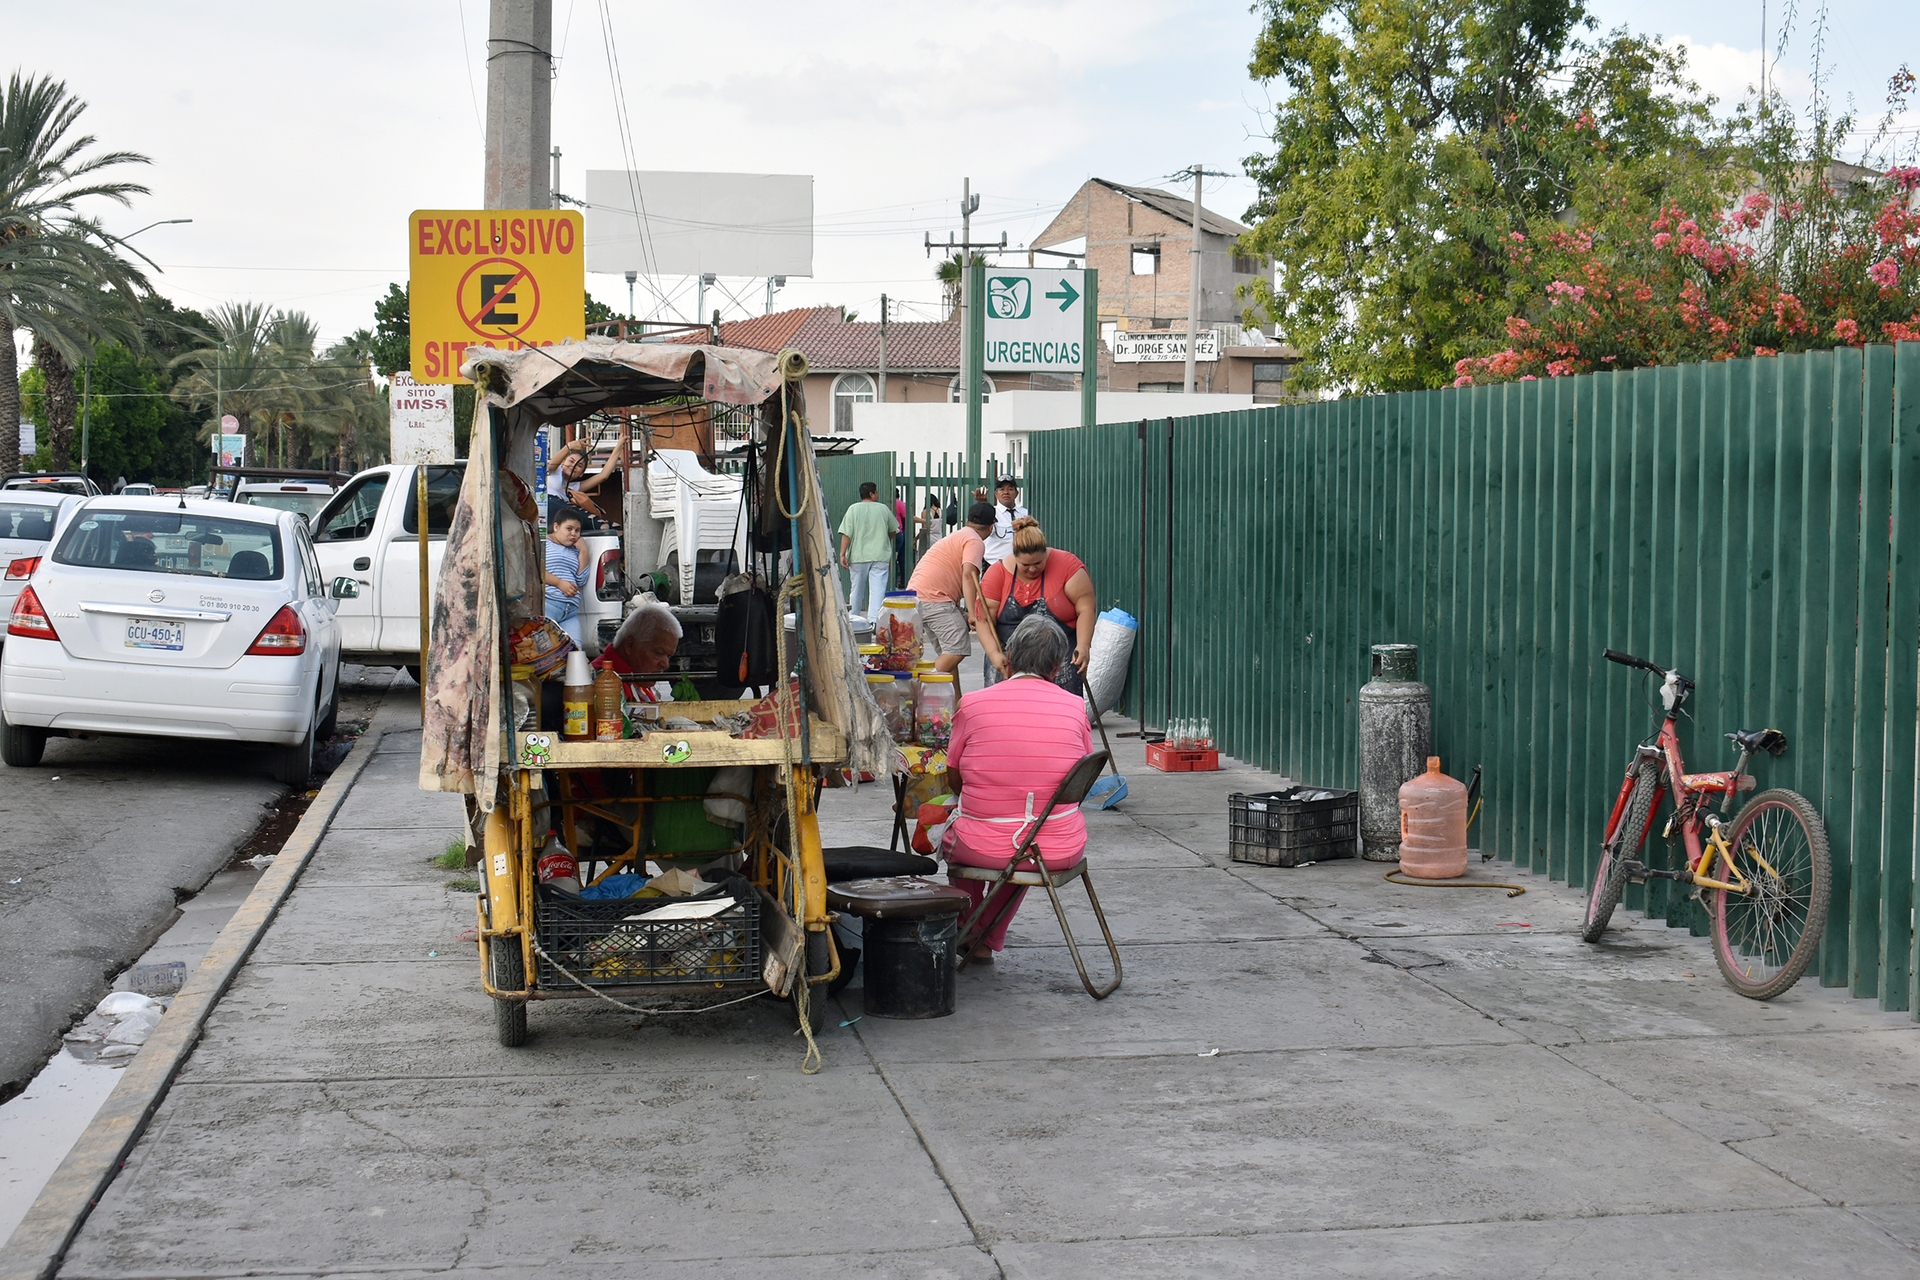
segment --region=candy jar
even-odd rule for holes
[[[866,677],[869,691],[882,713],[890,736],[897,742],[911,741],[912,714],[900,683],[891,673],[869,673]]]
[[[933,672],[922,677],[914,717],[917,740],[922,746],[944,750],[949,743],[958,692],[954,674]]]
[[[884,670],[910,672],[921,651],[920,622],[916,595],[908,593],[891,593],[884,598],[876,639],[883,649],[882,664]]]

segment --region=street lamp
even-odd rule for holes
[[[90,382],[92,355],[90,351],[85,364],[83,379],[83,428],[81,470],[84,474],[88,469],[90,457]],[[155,226],[190,223],[192,218],[177,218],[153,222],[123,236],[114,237],[119,244]]]

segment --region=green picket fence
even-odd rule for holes
[[[909,524],[903,571],[896,571],[893,587],[902,587],[911,575],[921,550],[913,522],[931,497],[944,504],[956,499],[963,514],[968,503],[966,496],[976,488],[985,488],[989,494],[1003,468],[995,455],[985,459],[978,477],[967,471],[962,454],[876,452],[820,457],[819,470],[829,523],[835,531],[848,506],[857,501],[860,483],[871,480],[879,487],[881,501],[891,503],[896,495],[905,501]],[[848,587],[847,574],[841,571],[843,591]]]
[[[1832,842],[1836,884],[1818,975],[1893,1010],[1913,1007],[1917,704],[1920,700],[1920,342],[1504,385],[1391,395],[1038,433],[1031,438],[1027,499],[1052,541],[1087,560],[1102,608],[1118,603],[1142,621],[1123,711],[1156,726],[1171,716],[1207,716],[1223,751],[1306,782],[1351,787],[1358,782],[1356,701],[1373,643],[1414,642],[1433,693],[1435,750],[1456,777],[1483,765],[1485,802],[1474,832],[1484,850],[1583,888],[1632,746],[1656,726],[1658,702],[1645,677],[1601,660],[1609,646],[1677,667],[1699,683],[1681,734],[1690,765],[1702,771],[1732,767],[1725,730],[1779,727],[1792,739],[1788,755],[1754,762],[1760,785],[1800,790],[1823,812]],[[1630,888],[1627,906],[1702,932],[1700,909],[1670,882]]]

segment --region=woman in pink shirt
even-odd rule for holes
[[[948,778],[961,806],[943,846],[950,864],[992,868],[1005,867],[1044,812],[1047,801],[1074,764],[1093,750],[1083,699],[1052,682],[1073,651],[1066,632],[1048,617],[1028,617],[1015,629],[1005,649],[1012,672],[1007,680],[964,697],[955,715],[947,754]],[[1062,807],[1041,827],[1037,843],[1044,865],[1055,870],[1075,864],[1083,854],[1086,826],[1077,806]],[[987,919],[1006,909],[996,926],[974,947],[972,962],[988,962],[1004,947],[1008,925],[1026,890],[1009,885],[996,892]],[[977,905],[990,885],[977,880],[952,879]]]

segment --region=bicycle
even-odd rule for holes
[[[1617,651],[1605,650],[1606,660],[1660,676],[1664,718],[1657,733],[1637,746],[1609,818],[1588,900],[1582,938],[1598,943],[1627,884],[1661,878],[1692,885],[1710,920],[1715,958],[1724,979],[1741,995],[1765,1001],[1785,991],[1802,976],[1818,949],[1831,891],[1829,846],[1823,820],[1809,801],[1789,789],[1772,789],[1755,794],[1728,823],[1706,808],[1716,794],[1724,796],[1721,813],[1731,810],[1737,795],[1758,785],[1746,768],[1752,756],[1763,751],[1778,758],[1788,749],[1788,738],[1777,729],[1726,733],[1741,755],[1734,771],[1689,775],[1682,759],[1676,726],[1680,709],[1696,685],[1679,672]],[[1677,827],[1686,844],[1686,865],[1677,871],[1651,867],[1639,857],[1662,798],[1663,786],[1675,806],[1661,837],[1671,841]]]

